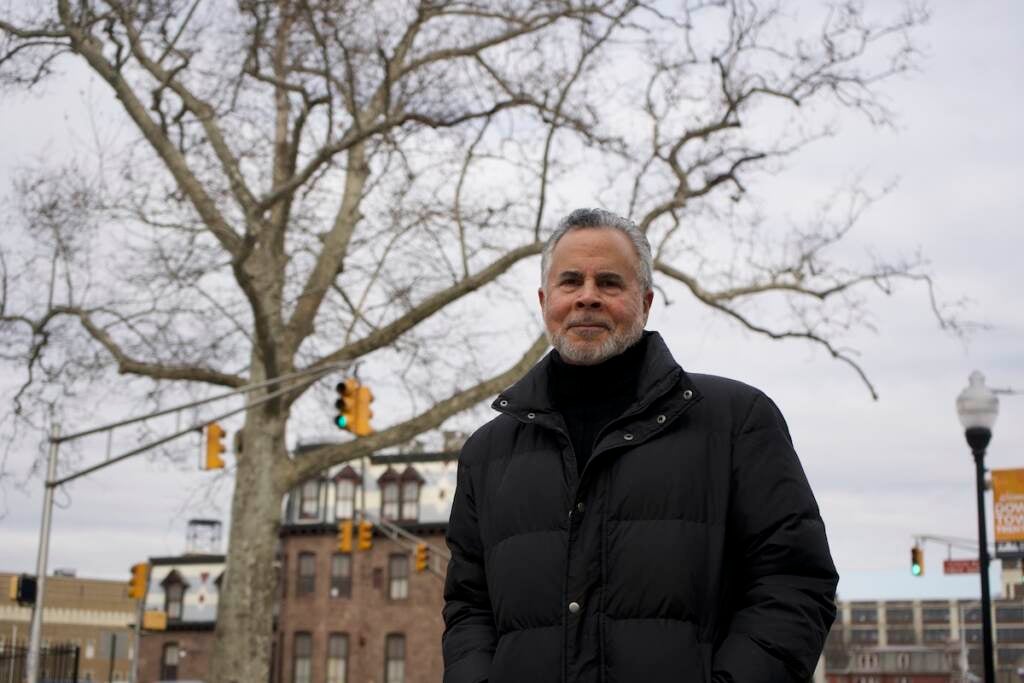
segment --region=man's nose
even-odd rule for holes
[[[585,283],[581,289],[575,303],[575,308],[579,309],[600,308],[602,304],[597,287],[594,283]]]

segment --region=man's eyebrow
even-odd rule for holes
[[[607,281],[620,282],[620,283],[625,281],[624,277],[620,273],[613,271],[602,271],[597,274],[597,279]]]
[[[558,273],[558,280],[562,280],[572,278],[582,278],[582,272],[577,270],[565,270]]]

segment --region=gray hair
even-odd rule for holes
[[[552,254],[557,244],[564,235],[573,230],[591,228],[608,228],[621,231],[630,239],[638,258],[637,276],[644,292],[651,290],[653,285],[653,260],[651,246],[645,234],[640,231],[634,222],[603,209],[595,208],[581,208],[573,211],[559,222],[556,228],[549,238],[542,252],[541,269],[541,287],[545,287],[550,267]]]

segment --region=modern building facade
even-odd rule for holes
[[[839,603],[839,613],[828,639],[825,654],[827,678],[830,683],[945,683],[972,680],[967,674],[982,676],[982,632],[980,603],[976,600],[909,600],[905,601],[856,601]],[[1013,598],[993,600],[995,656],[998,683],[1021,683],[1024,679],[1024,599]]]
[[[70,644],[79,648],[78,672],[80,681],[129,681],[131,661],[134,656],[134,627],[137,603],[128,596],[127,576],[125,581],[87,579],[57,574],[46,578],[41,646],[46,647],[51,645]],[[0,572],[0,586],[4,586],[4,594],[0,603],[0,652],[10,648],[28,646],[32,609],[9,600],[5,592],[12,574]]]

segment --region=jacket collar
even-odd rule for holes
[[[636,403],[626,411],[630,412],[646,406],[671,389],[690,390],[694,398],[700,397],[696,387],[672,356],[660,333],[645,330],[644,335],[647,341],[646,350],[640,366]],[[548,352],[524,377],[498,396],[492,404],[493,409],[518,417],[533,413],[555,413],[551,400],[549,367],[552,362],[552,352]]]

